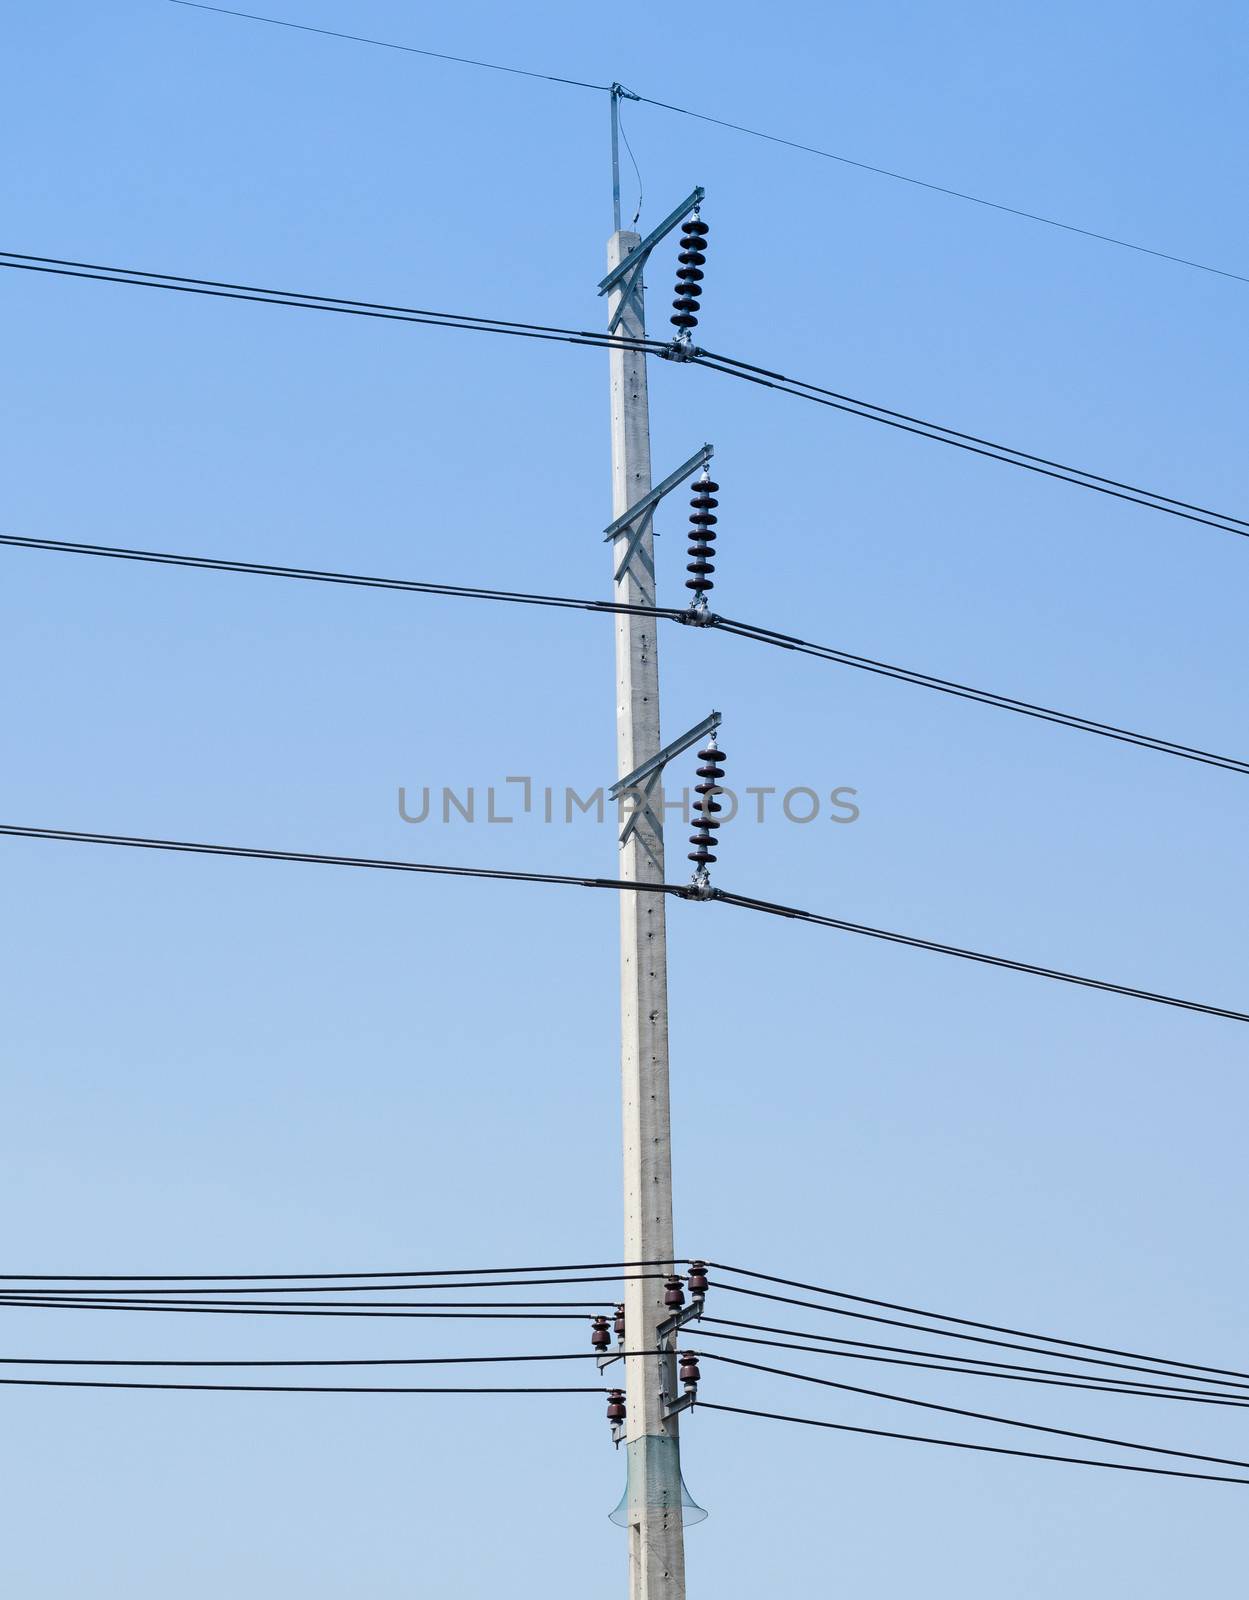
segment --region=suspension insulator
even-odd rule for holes
[[[619,1341],[623,1342],[625,1335],[625,1309],[623,1305],[618,1305],[616,1308],[614,1322],[614,1331],[616,1336]]]
[[[691,498],[689,560],[686,569],[692,576],[686,580],[686,587],[693,591],[695,601],[701,603],[705,595],[713,586],[711,575],[715,569],[713,561],[715,534],[714,527],[718,519],[713,510],[719,503],[714,496],[720,485],[711,480],[704,468],[704,474],[695,484]]]
[[[714,737],[708,746],[699,752],[699,758],[702,763],[696,770],[701,781],[694,787],[698,797],[694,806],[693,823],[697,831],[689,836],[689,842],[695,848],[687,854],[700,870],[718,859],[713,852],[717,843],[716,832],[723,824],[718,814],[724,808],[714,799],[726,770],[719,763],[724,757],[724,752],[717,747]],[[702,1278],[703,1287],[701,1291],[695,1290],[693,1272],[690,1278],[691,1294],[705,1293],[706,1280],[704,1271]]]
[[[610,1335],[607,1316],[597,1316],[592,1319],[591,1343],[594,1351],[604,1351],[608,1349],[610,1344]]]
[[[607,1418],[611,1424],[623,1423],[626,1418],[626,1407],[624,1391],[620,1389],[613,1389],[608,1391],[607,1410]]]
[[[679,263],[671,323],[684,334],[697,325],[701,284],[704,275],[701,269],[706,262],[705,243],[709,228],[696,214],[685,222],[680,242]]]
[[[671,1310],[679,1310],[684,1304],[684,1294],[682,1286],[682,1279],[678,1276],[668,1276],[665,1281],[664,1302],[665,1306]]]
[[[691,1353],[682,1353],[680,1357],[679,1377],[680,1381],[687,1390],[695,1388],[700,1380],[700,1373],[697,1354]]]
[[[700,1260],[696,1260],[690,1264],[690,1269],[687,1279],[687,1285],[692,1296],[697,1299],[704,1298],[710,1286],[707,1274],[706,1262]]]

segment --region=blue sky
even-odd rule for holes
[[[610,896],[6,842],[0,1209],[8,1271],[321,1270],[612,1258],[620,1250],[615,912]],[[1244,1039],[1237,1026],[706,906],[670,912],[677,1248],[886,1298],[1229,1366],[1243,1365]],[[582,791],[614,777],[612,640],[604,619],[5,552],[3,818],[17,823],[605,875],[615,868],[610,827],[401,822],[397,786],[495,784],[511,773]],[[607,595],[607,358],[597,352],[10,274],[6,283],[5,531],[460,582]],[[596,326],[610,205],[604,97],[137,0],[26,6],[8,22],[6,248],[576,326]],[[644,227],[700,182],[712,231],[701,337],[713,348],[1244,515],[1245,286],[982,210],[643,106],[625,113],[645,185]],[[673,629],[662,638],[665,730],[720,708],[732,782],[858,789],[856,824],[729,828],[717,881],[741,892],[1244,1009],[1243,780],[731,639]],[[665,365],[651,374],[656,468],[714,440],[722,503],[716,606],[775,628],[1214,750],[1245,753],[1244,542],[699,372]],[[290,18],[630,88],[1201,260],[1249,271],[1239,167],[1246,30],[1239,7],[802,6],[608,10],[301,0]],[[552,1565],[585,1597],[620,1594],[625,1540],[607,1520],[622,1483],[598,1399],[197,1396],[11,1390],[2,1403],[10,1586],[26,1600],[157,1595],[549,1592]],[[944,1452],[702,1413],[685,1430],[685,1476],[712,1518],[689,1536],[690,1594],[817,1586],[876,1596],[1231,1595],[1241,1560],[1239,1490]],[[65,1315],[4,1312],[8,1355],[308,1357],[580,1348],[581,1330]],[[932,1376],[892,1388],[1068,1426],[1240,1457],[1245,1434],[1228,1415]],[[706,1364],[705,1398],[907,1430],[915,1413]],[[684,595],[681,509],[661,523],[661,599]],[[650,273],[652,319],[665,322],[670,253]],[[949,1437],[1017,1442],[950,1418]]]

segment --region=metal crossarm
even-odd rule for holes
[[[709,462],[714,453],[712,444],[704,444],[699,451],[649,491],[624,513],[607,526],[604,533],[604,542],[610,542],[628,532],[629,538],[616,569],[615,581],[619,582],[636,555],[651,521],[655,507],[665,496]]]
[[[609,318],[608,333],[614,334],[634,299],[640,307],[642,274],[651,251],[658,242],[700,204],[706,193],[700,186],[656,228],[650,233],[599,282],[598,291],[600,296],[618,288],[618,298]],[[618,98],[613,94],[612,103],[614,118]]]
[[[646,258],[657,243],[700,204],[705,197],[706,190],[699,186],[632,250],[627,256],[600,281],[597,292],[600,296],[608,292],[617,282],[626,277],[632,277],[644,263]]]
[[[631,773],[617,781],[608,791],[609,799],[617,799],[625,791],[634,787],[654,773],[658,773],[664,765],[720,726],[723,717],[714,709],[705,719],[643,763]]]

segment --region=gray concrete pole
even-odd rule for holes
[[[624,1178],[624,1261],[671,1262],[673,1249],[665,896],[622,892],[620,897],[621,961],[621,1047]],[[685,1600],[685,1579],[677,1420],[662,1417],[661,1380],[671,1357],[638,1354],[626,1358],[630,1600]],[[618,777],[629,773],[661,749],[656,621],[642,616],[621,615],[616,618],[616,672]],[[620,516],[652,487],[646,358],[641,352],[616,348],[610,350],[613,514]],[[625,1283],[626,1345],[637,1352],[657,1349],[657,1325],[666,1318],[661,1277]],[[619,875],[628,881],[663,882],[663,839],[644,815],[623,849]],[[614,599],[634,605],[655,605],[652,529],[649,523],[634,560],[614,586]],[[640,275],[617,330],[622,338],[646,336]],[[641,241],[638,233],[618,229],[608,243],[608,268],[615,267]],[[623,293],[618,285],[608,296],[613,314]],[[612,554],[614,572],[625,541],[618,540]]]

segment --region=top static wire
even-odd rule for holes
[[[629,99],[659,109],[919,189],[1231,281],[1249,284],[1249,275],[1147,245],[909,174],[639,93],[629,92]],[[203,3],[203,0],[169,0],[179,6],[359,44],[396,51],[448,63],[610,94],[616,86],[488,61]]]

